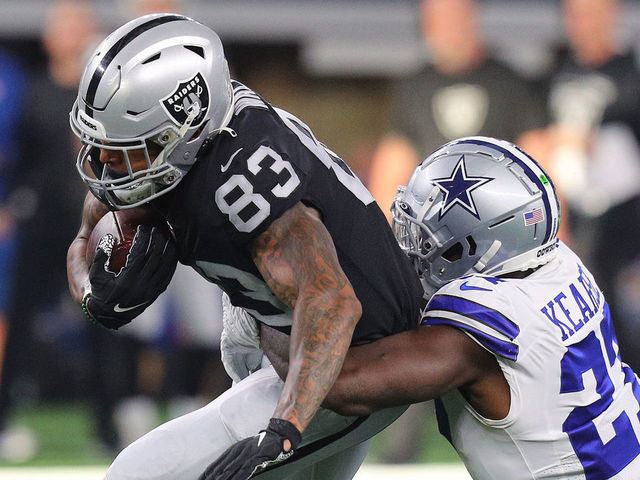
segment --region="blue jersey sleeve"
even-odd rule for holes
[[[24,97],[25,74],[21,66],[13,57],[0,51],[0,102],[3,106],[0,110],[0,209],[1,211],[12,187],[10,181],[17,156],[17,131],[21,116]],[[0,228],[0,313],[7,310],[12,283],[16,251],[17,233],[11,217],[8,222],[3,222],[0,218],[0,223],[8,223],[8,227]]]

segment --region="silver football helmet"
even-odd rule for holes
[[[426,158],[413,174],[406,187],[399,187],[392,208],[394,233],[401,247],[412,259],[425,289],[425,298],[430,298],[438,289],[451,280],[476,272],[489,275],[496,275],[533,268],[551,260],[555,254],[560,215],[559,202],[552,182],[542,169],[531,157],[509,142],[486,137],[468,137],[448,143]]]
[[[77,159],[77,168],[82,178],[95,196],[116,209],[135,207],[171,190],[191,168],[204,142],[226,127],[233,113],[233,96],[228,67],[219,37],[209,28],[187,17],[173,14],[153,14],[132,20],[116,30],[101,43],[92,55],[81,78],[78,95],[70,114],[71,127],[83,144]],[[128,172],[117,172],[99,161],[100,148],[122,151]],[[135,150],[143,151],[148,165],[141,171],[133,171],[129,155]]]

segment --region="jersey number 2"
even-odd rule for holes
[[[585,470],[587,480],[609,478],[617,474],[640,454],[640,423],[639,419],[640,407],[640,387],[634,374],[629,367],[622,368],[626,378],[617,380],[618,386],[608,373],[620,359],[614,349],[615,335],[608,308],[605,303],[604,316],[600,326],[600,339],[593,330],[581,341],[569,347],[561,362],[561,394],[580,395],[579,402],[585,405],[573,409],[563,424],[563,431],[567,433],[574,449]],[[617,367],[612,371],[618,371]]]

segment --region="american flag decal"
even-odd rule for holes
[[[544,213],[542,208],[535,208],[528,212],[523,213],[525,226],[533,225],[542,222],[544,219]]]

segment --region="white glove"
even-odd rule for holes
[[[223,315],[223,328],[220,345],[222,362],[227,373],[235,383],[240,381],[261,367],[263,352],[260,348],[260,341],[259,330],[256,320],[242,308],[232,305],[227,293],[223,293],[222,297]]]

